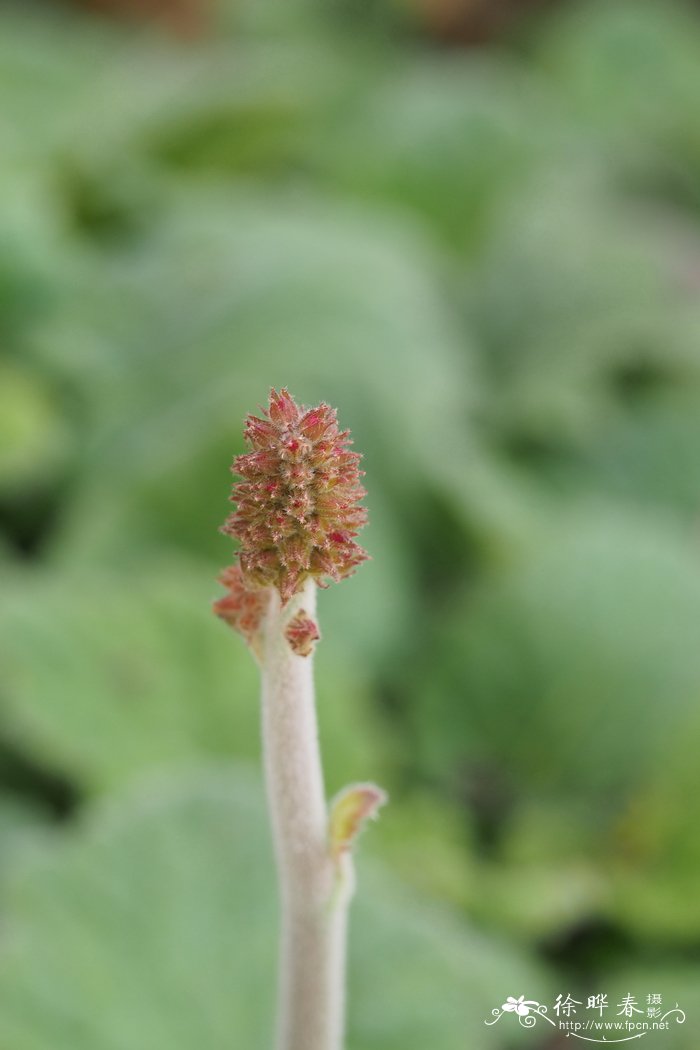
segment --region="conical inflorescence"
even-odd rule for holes
[[[349,432],[338,429],[336,411],[324,404],[308,409],[298,406],[287,390],[271,391],[269,405],[262,416],[248,415],[244,435],[250,451],[235,458],[232,469],[242,480],[233,486],[232,501],[237,505],[222,529],[240,542],[238,555],[241,572],[250,587],[275,586],[285,604],[310,577],[322,586],[326,578],[338,581],[350,575],[369,556],[354,539],[368,518],[361,501],[365,493],[361,484],[360,455],[350,450]]]

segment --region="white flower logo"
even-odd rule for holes
[[[529,1001],[526,1003],[524,994],[517,999],[511,996],[507,997],[507,1001],[503,1003],[501,1009],[505,1012],[512,1012],[516,1013],[520,1016],[527,1016],[530,1012],[530,1006],[535,1004]]]
[[[526,1000],[524,994],[517,998],[509,995],[500,1008],[494,1008],[491,1012],[493,1020],[485,1020],[485,1025],[494,1025],[506,1013],[511,1013],[517,1015],[520,1026],[530,1028],[537,1024],[538,1018],[543,1018],[551,1025],[555,1024],[547,1015],[547,1007],[536,1000]]]

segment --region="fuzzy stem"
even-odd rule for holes
[[[266,782],[278,874],[282,919],[277,1050],[342,1050],[343,1036],[347,906],[350,894],[335,894],[336,870],[328,850],[327,817],[314,697],[312,657],[295,656],[284,636],[284,627],[300,607],[314,617],[316,584],[312,580],[283,608],[277,591],[273,592],[265,625],[262,670],[263,746]]]

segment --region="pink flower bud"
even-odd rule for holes
[[[285,636],[292,650],[296,655],[304,657],[311,655],[315,647],[315,643],[320,639],[320,633],[317,625],[313,619],[309,617],[305,610],[300,609],[292,619],[285,630]]]
[[[262,623],[269,601],[270,593],[261,588],[250,588],[247,584],[238,562],[226,568],[218,579],[227,589],[227,594],[213,604],[214,612],[235,630],[241,634],[254,651],[258,648]]]

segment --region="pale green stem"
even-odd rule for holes
[[[295,656],[284,636],[284,628],[299,608],[315,619],[316,584],[311,581],[283,608],[276,590],[272,595],[265,627],[261,662],[264,766],[278,873],[282,923],[277,1041],[276,1050],[342,1050],[344,1024],[346,921],[350,892],[336,893],[337,869],[328,850],[328,821],[318,737],[313,678],[313,657]]]

